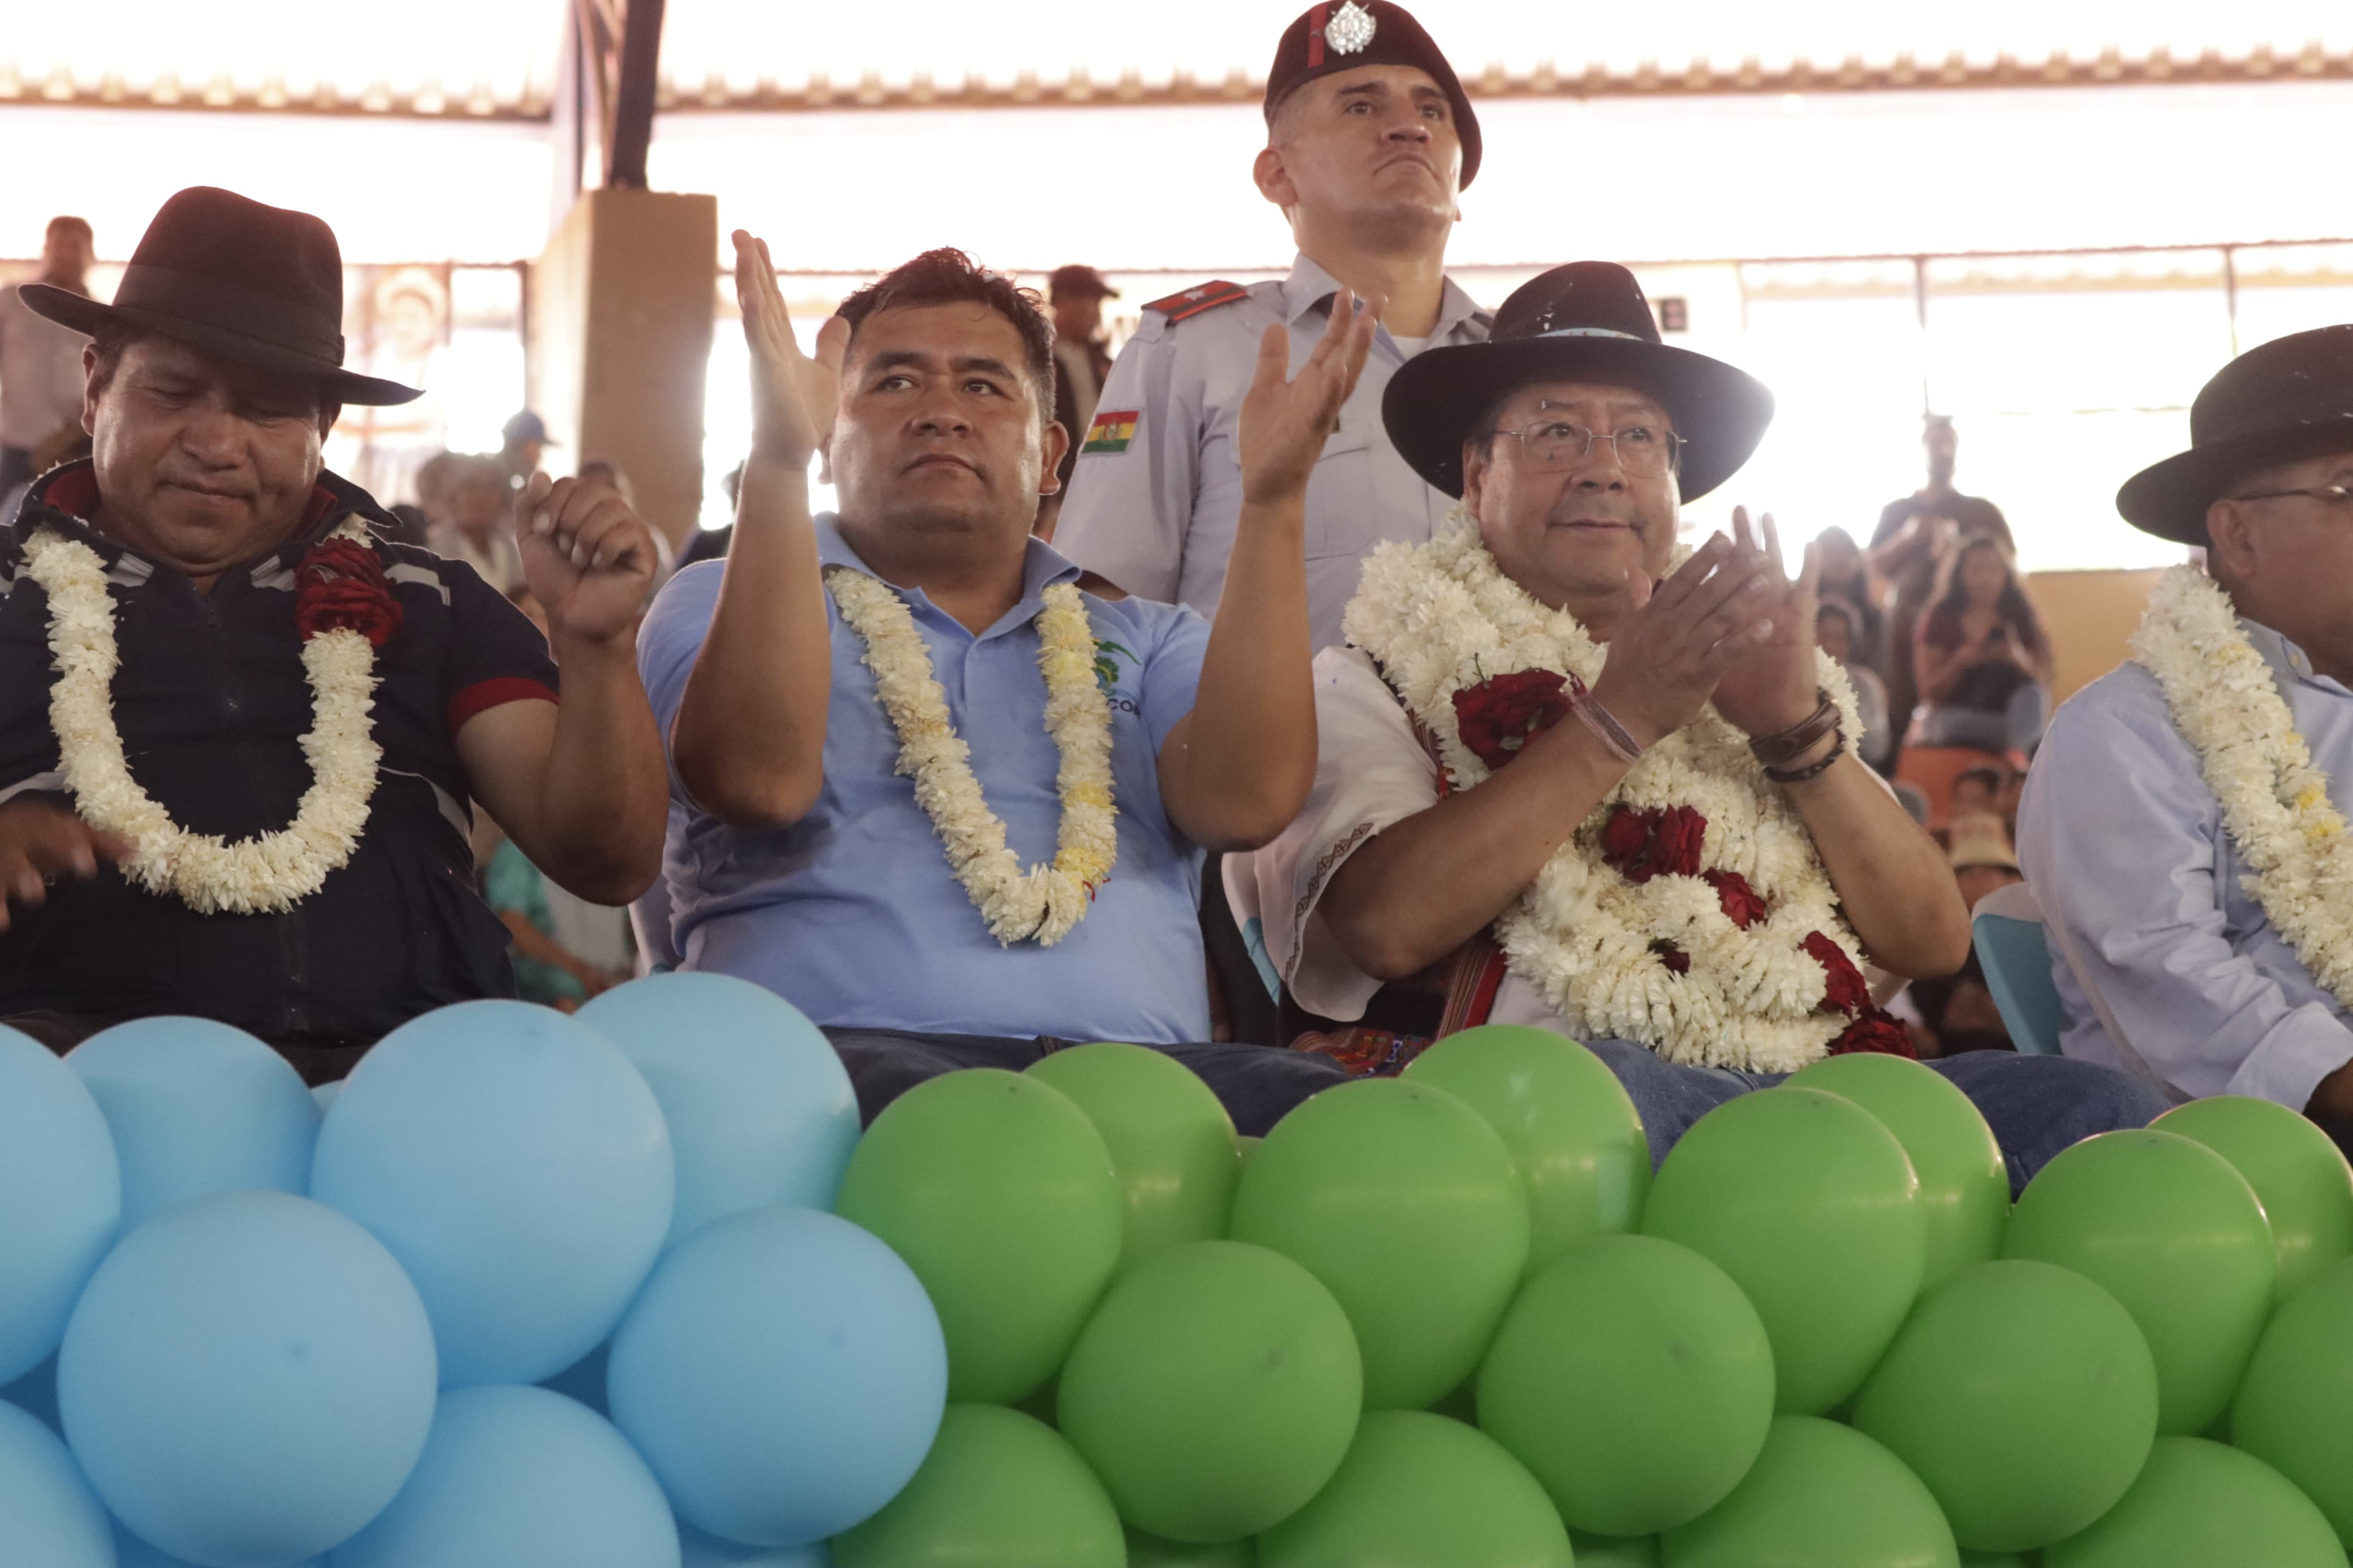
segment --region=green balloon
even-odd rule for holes
[[[1126,1201],[1120,1270],[1176,1244],[1221,1237],[1226,1232],[1241,1163],[1231,1120],[1212,1090],[1193,1072],[1162,1052],[1127,1044],[1092,1044],[1060,1050],[1043,1058],[1026,1071],[1067,1094],[1091,1120],[1107,1145]]]
[[[1791,1076],[1788,1083],[1836,1094],[1852,1100],[1881,1121],[1904,1147],[1918,1179],[1927,1242],[1922,1289],[1932,1287],[1964,1268],[1996,1258],[2011,1204],[2003,1154],[1990,1129],[1968,1096],[1943,1076],[1915,1061],[1875,1052],[1855,1052],[1822,1058]]]
[[[953,1405],[947,1408],[933,1447],[908,1485],[878,1513],[829,1542],[835,1568],[1113,1568],[1126,1563],[1124,1530],[1108,1497],[1072,1447],[1050,1427],[1018,1412],[993,1405]]]
[[[2253,1188],[2270,1224],[2277,1257],[2277,1297],[2284,1300],[2321,1267],[2353,1252],[2353,1168],[2330,1137],[2300,1113],[2273,1101],[2247,1097],[2222,1096],[2191,1100],[2160,1116],[2152,1127],[2194,1140],[2225,1157]]]
[[[1753,1302],[1774,1348],[1778,1414],[1816,1414],[1833,1408],[1855,1390],[1899,1327],[1919,1288],[1926,1254],[1926,1231],[1915,1173],[1900,1142],[1875,1117],[1851,1100],[1812,1089],[1783,1087],[1731,1099],[1695,1122],[1672,1151],[1654,1181],[1642,1222],[1645,1233],[1686,1245],[1722,1268]]]
[[[1772,1348],[1756,1310],[1724,1270],[1687,1247],[1646,1236],[1602,1237],[1546,1266],[1521,1289],[1493,1339],[1482,1367],[1477,1406],[1481,1426],[1535,1474],[1570,1528],[1612,1536],[1646,1536],[1688,1521],[1722,1501],[1755,1461],[1771,1424],[1775,1386]]]
[[[1594,1535],[1572,1530],[1569,1533],[1575,1555],[1575,1568],[1660,1568],[1660,1547],[1656,1537],[1612,1537]]]
[[[1509,1152],[1498,1135],[1460,1100],[1430,1086],[1395,1079],[1366,1079],[1337,1086],[1303,1102],[1282,1118],[1245,1167],[1234,1206],[1232,1237],[1271,1248],[1301,1263],[1331,1290],[1349,1317],[1363,1358],[1366,1407],[1423,1410],[1469,1377],[1520,1279],[1529,1242],[1527,1204]]]
[[[1532,1233],[1526,1273],[1597,1235],[1634,1229],[1652,1175],[1650,1147],[1632,1100],[1609,1067],[1583,1046],[1543,1028],[1488,1024],[1442,1038],[1408,1066],[1402,1077],[1456,1094],[1499,1133],[1513,1155],[1528,1198]]]
[[[2110,1293],[2082,1275],[2047,1263],[2021,1259],[1986,1263],[1964,1270],[1924,1295],[1861,1392],[1852,1424],[1889,1448],[1929,1487],[1961,1544],[1981,1551],[2012,1552],[2041,1547],[2085,1528],[2121,1499],[2141,1469],[2156,1436],[2158,1399],[2156,1366],[2135,1320]]]
[[[2279,1473],[2252,1455],[2200,1437],[2160,1436],[2143,1472],[2117,1507],[2086,1530],[2044,1551],[2044,1568],[2336,1568],[2346,1563],[2346,1552],[2318,1509]]]
[[[1778,1416],[1754,1468],[1716,1509],[1662,1537],[1664,1568],[1958,1568],[1958,1550],[1927,1489],[1894,1456],[1867,1436],[1825,1419],[1804,1416]]]
[[[1120,1253],[1123,1197],[1104,1141],[1077,1105],[1042,1080],[998,1069],[969,1069],[936,1077],[902,1094],[874,1121],[850,1157],[835,1211],[878,1236],[904,1259],[923,1285],[940,1316],[949,1356],[949,1398],[960,1402],[1017,1404],[1054,1373],[1113,1272]]]
[[[1267,1249],[1238,1242],[1210,1241],[1176,1246],[1142,1263],[1114,1284],[1078,1338],[1060,1376],[1058,1426],[1092,1467],[1129,1523],[1173,1541],[1214,1543],[1256,1533],[1299,1510],[1328,1482],[1347,1451],[1361,1412],[1363,1376],[1348,1318],[1328,1290],[1300,1264]]]
[[[1568,1568],[1574,1560],[1567,1534],[1535,1479],[1490,1438],[1459,1422],[1420,1411],[1368,1412],[1338,1472],[1311,1503],[1260,1537],[1260,1563],[1266,1568]]]
[[[2030,1568],[2027,1559],[2015,1554],[2006,1553],[1983,1553],[1963,1549],[1959,1558],[1960,1568]]]
[[[2132,1315],[2148,1342],[2158,1376],[2160,1435],[2200,1432],[2223,1411],[2271,1305],[2276,1268],[2273,1240],[2255,1194],[2225,1159],[2207,1147],[2171,1132],[2144,1130],[2098,1134],[2063,1152],[2039,1173],[2022,1194],[2005,1235],[2005,1257],[2040,1259],[2073,1269],[2106,1288]]]
[[[1176,1542],[1146,1534],[1131,1526],[1126,1530],[1127,1568],[1257,1568],[1258,1560],[1254,1540],[1249,1538],[1225,1542],[1199,1545]]]
[[[2348,1548],[2353,1550],[2353,1258],[2327,1264],[2281,1304],[2262,1333],[2240,1385],[2231,1417],[2231,1438],[2239,1447],[2273,1466],[2318,1505]]]

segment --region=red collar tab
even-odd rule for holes
[[[1249,292],[1245,286],[1227,280],[1214,279],[1194,288],[1146,303],[1142,309],[1157,312],[1170,324],[1243,299]]]

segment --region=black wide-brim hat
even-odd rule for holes
[[[2150,534],[2194,546],[2208,545],[2206,511],[2253,469],[2337,451],[2353,452],[2353,323],[2306,331],[2261,345],[2232,360],[2202,388],[2190,408],[2191,448],[2141,470],[2119,489],[2116,506],[2127,521]]]
[[[1648,395],[1666,409],[1683,442],[1678,475],[1682,499],[1694,500],[1722,485],[1749,459],[1771,422],[1775,405],[1771,392],[1747,373],[1705,355],[1665,344],[1634,275],[1617,264],[1587,260],[1555,268],[1516,289],[1497,311],[1488,342],[1427,350],[1408,361],[1392,377],[1383,397],[1383,422],[1397,450],[1432,487],[1459,499],[1463,491],[1462,450],[1465,439],[1498,400],[1517,387],[1542,381],[1581,381],[1624,386]]]
[[[1422,69],[1449,99],[1462,154],[1457,189],[1468,189],[1479,170],[1482,146],[1478,119],[1455,71],[1427,32],[1411,15],[1389,0],[1332,0],[1308,7],[1283,31],[1269,72],[1261,109],[1270,126],[1282,102],[1305,82],[1331,74],[1372,66],[1404,66]]]
[[[70,289],[34,282],[20,286],[19,297],[33,312],[88,335],[113,327],[172,338],[226,362],[316,378],[330,403],[378,405],[404,404],[422,395],[422,390],[343,370],[343,274],[339,247],[330,226],[312,215],[269,206],[225,190],[195,186],[176,193],[159,209],[125,269],[111,304],[102,304]]]

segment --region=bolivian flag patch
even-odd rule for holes
[[[1107,411],[1097,413],[1088,429],[1082,448],[1082,454],[1117,454],[1125,452],[1134,437],[1140,411]]]

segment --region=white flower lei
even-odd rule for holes
[[[2160,578],[2132,642],[2136,658],[2158,680],[2177,728],[2200,757],[2202,776],[2221,805],[2224,826],[2252,869],[2244,884],[2314,977],[2348,1006],[2353,1006],[2353,858],[2348,858],[2346,820],[2330,803],[2327,776],[2317,770],[2270,668],[2243,632],[2227,593],[2196,567],[2183,564]]]
[[[104,561],[89,546],[40,529],[25,545],[29,574],[47,593],[50,645],[58,677],[51,688],[50,712],[65,779],[87,824],[133,841],[137,852],[120,868],[127,878],[154,894],[172,892],[201,913],[279,913],[319,889],[328,874],[347,863],[364,828],[382,753],[371,730],[375,651],[364,633],[344,628],[322,632],[304,641],[301,657],[314,701],[313,727],[300,742],[314,777],[288,827],[235,843],[183,828],[132,776],[111,708],[111,685],[120,659]],[[365,525],[354,513],[329,536],[366,542]]]
[[[1026,871],[1006,843],[1006,826],[988,807],[969,763],[969,747],[955,731],[929,652],[904,602],[885,584],[846,567],[827,571],[826,582],[843,617],[866,645],[863,661],[874,674],[878,697],[902,742],[895,772],[913,778],[915,794],[944,845],[950,866],[1001,946],[1027,939],[1051,947],[1076,927],[1115,863],[1117,849],[1109,704],[1095,674],[1096,644],[1081,593],[1068,583],[1048,586],[1038,619],[1039,661],[1048,690],[1044,722],[1060,754],[1057,785],[1062,809],[1054,861]]]
[[[1707,707],[1691,723],[1651,747],[1496,923],[1509,970],[1537,988],[1579,1037],[1633,1038],[1672,1061],[1786,1073],[1818,1058],[1851,1024],[1844,1014],[1822,1011],[1827,973],[1800,945],[1810,932],[1825,933],[1861,967],[1861,952],[1804,826],[1754,759],[1746,736]],[[1607,653],[1569,614],[1546,608],[1501,572],[1461,506],[1426,545],[1382,544],[1368,562],[1343,623],[1350,640],[1371,655],[1437,743],[1454,788],[1474,787],[1490,771],[1461,741],[1452,695],[1504,674],[1535,668],[1596,681]],[[1602,859],[1599,834],[1620,805],[1637,809],[1690,806],[1706,817],[1702,869],[1736,872],[1769,902],[1769,914],[1744,931],[1723,913],[1717,890],[1699,876],[1657,875],[1637,885]],[[1848,735],[1862,732],[1851,684],[1834,660],[1818,654],[1818,683],[1833,696]],[[1668,940],[1691,958],[1687,973],[1668,971],[1651,943]]]

